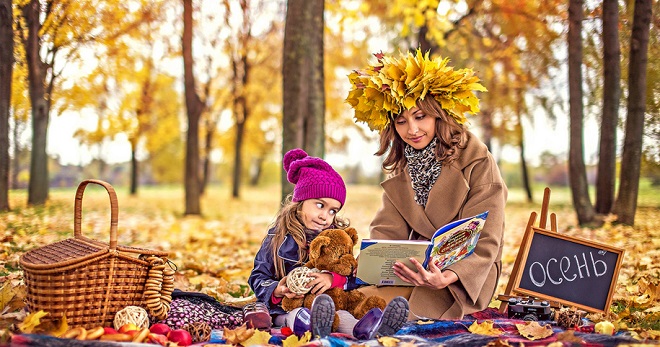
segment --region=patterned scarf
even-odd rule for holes
[[[437,138],[435,138],[424,148],[418,151],[406,143],[404,153],[408,163],[407,167],[412,183],[412,187],[415,194],[414,198],[416,203],[424,207],[426,206],[430,189],[436,181],[441,171],[442,166],[442,162],[437,160],[434,152],[437,142]]]

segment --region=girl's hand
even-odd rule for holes
[[[302,296],[304,295],[297,294],[290,291],[286,284],[287,275],[279,281],[277,286],[273,294],[276,297],[281,298],[286,296],[287,297],[291,299],[300,298],[304,297]]]
[[[416,268],[417,272],[410,269],[401,262],[395,262],[393,269],[394,273],[405,282],[410,283],[416,286],[424,286],[436,289],[440,289],[444,288],[458,280],[458,276],[454,272],[449,270],[445,271],[440,270],[432,261],[429,265],[430,271],[428,271],[423,267],[421,263],[414,258],[409,259]]]
[[[311,288],[310,293],[318,295],[323,293],[327,290],[330,289],[333,281],[333,277],[331,273],[325,272],[316,272],[310,273],[307,276],[315,278],[307,284],[307,288]]]

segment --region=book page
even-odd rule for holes
[[[412,285],[403,281],[394,274],[392,267],[397,260],[412,269],[416,271],[416,269],[408,258],[414,257],[421,263],[423,263],[430,244],[430,242],[426,241],[394,240],[380,240],[366,239],[362,241],[361,249],[358,260],[358,270],[357,275],[358,279],[369,284],[380,285],[403,285],[408,286]]]
[[[454,224],[451,229],[442,233],[437,233],[431,241],[433,245],[430,250],[429,259],[432,259],[439,268],[443,269],[452,264],[472,254],[476,245],[482,229],[485,223],[487,212],[479,215],[459,221],[459,223]]]

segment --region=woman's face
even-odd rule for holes
[[[409,110],[404,111],[394,119],[395,129],[404,142],[418,150],[425,148],[433,139],[435,136],[435,117],[425,114],[417,107],[413,107]]]
[[[335,216],[342,206],[338,200],[331,198],[320,198],[318,199],[308,199],[303,201],[301,209],[303,222],[306,228],[312,230],[325,230],[333,224]]]

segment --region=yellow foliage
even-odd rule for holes
[[[530,340],[535,340],[545,338],[551,336],[553,333],[552,327],[547,324],[543,326],[539,325],[538,321],[530,321],[532,322],[527,322],[523,324],[515,324],[521,336],[525,337]]]
[[[282,341],[282,343],[283,347],[296,347],[307,344],[311,339],[311,333],[312,332],[306,331],[299,339],[298,336],[292,334]]]
[[[25,318],[18,326],[19,330],[23,333],[29,334],[34,331],[36,327],[40,325],[40,319],[49,314],[41,310],[36,312],[31,313],[27,316]]]
[[[263,346],[268,345],[268,341],[270,340],[271,336],[268,332],[260,330],[255,330],[253,334],[247,339],[241,342],[242,345],[247,346]]]
[[[473,322],[467,330],[475,334],[494,336],[498,336],[504,333],[499,329],[494,327],[494,321],[486,320],[481,323],[477,323],[477,321]]]

